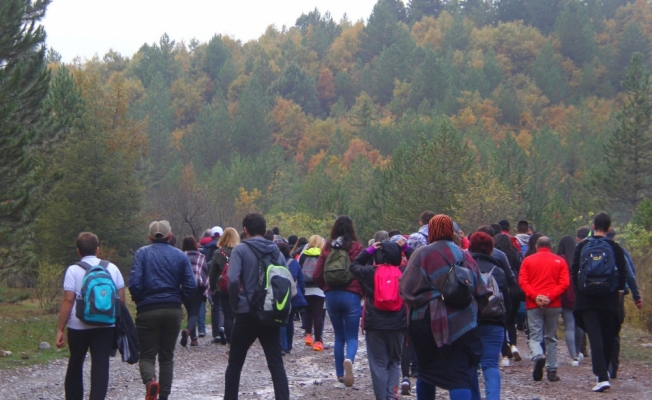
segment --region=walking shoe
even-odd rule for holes
[[[199,332],[198,335],[198,337],[202,338],[206,336],[206,333],[204,332]]]
[[[401,384],[401,395],[403,395],[407,396],[411,394],[411,389],[410,380],[408,377],[404,377]]]
[[[180,344],[184,347],[186,347],[188,343],[188,338],[190,334],[190,331],[187,329],[183,329],[181,332],[181,337]]]
[[[585,358],[584,354],[580,352],[577,357],[578,361],[580,362]]]
[[[197,338],[193,338],[192,340],[191,338],[190,346],[198,346],[198,340]]]
[[[225,333],[223,328],[220,328],[219,335],[220,342],[222,345],[226,345],[227,343],[226,336],[225,338]]]
[[[500,364],[501,367],[509,367],[510,365],[510,361],[508,357],[503,357]]]
[[[322,342],[318,341],[316,341],[313,346],[312,349],[315,351],[323,351],[324,349]]]
[[[146,396],[145,400],[157,400],[160,388],[158,382],[153,379],[151,381],[146,384]]]
[[[305,339],[305,345],[307,346],[311,346],[313,345],[313,341],[312,336],[311,334],[306,334]]]
[[[511,345],[511,351],[515,362],[520,362],[522,359],[520,355],[519,351],[515,345]]]
[[[346,387],[352,387],[354,382],[354,379],[352,367],[352,361],[349,359],[345,359],[344,362],[344,366],[345,374],[343,378],[343,381]]]
[[[592,391],[595,392],[603,392],[609,389],[610,389],[611,386],[609,381],[601,381],[603,382],[598,382],[598,384],[597,385],[593,387]]]
[[[543,371],[545,366],[546,360],[545,356],[541,355],[539,355],[533,360],[535,364],[533,371],[533,374],[532,374],[534,381],[541,381],[543,377]]]
[[[580,361],[578,357],[576,357],[576,358],[572,360],[570,365],[573,367],[579,367],[580,363]]]
[[[221,343],[221,340],[219,336],[216,336],[211,342],[211,343],[216,344]]]
[[[552,371],[547,371],[547,379],[550,381],[555,382],[560,380],[559,376],[558,376],[556,371],[554,371],[550,370]]]

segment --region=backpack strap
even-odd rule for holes
[[[89,263],[88,263],[84,261],[79,261],[74,264],[77,265],[84,269],[87,275],[92,267]]]

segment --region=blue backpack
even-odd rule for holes
[[[92,266],[84,261],[75,263],[86,270],[86,274],[82,282],[81,292],[77,295],[76,302],[76,317],[88,325],[101,326],[107,326],[114,325],[119,311],[118,306],[119,301],[115,284],[111,276],[106,269],[109,265],[108,261],[102,260],[99,265]]]
[[[594,295],[610,293],[616,291],[618,286],[618,282],[619,272],[615,262],[615,256],[609,240],[605,238],[599,238],[589,237],[587,242],[583,247],[580,256],[580,261],[578,277],[579,283],[579,290],[584,293]]]

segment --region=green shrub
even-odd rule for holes
[[[59,309],[62,292],[62,283],[63,273],[62,269],[58,266],[45,261],[40,261],[37,268],[38,275],[35,288],[35,293],[39,303],[39,307],[44,314],[50,314],[57,313]]]

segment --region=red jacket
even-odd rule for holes
[[[322,251],[318,259],[318,261],[313,274],[314,283],[325,292],[331,290],[325,283],[323,274],[324,272],[324,265],[327,258],[331,251],[331,245],[328,241],[322,250]],[[360,283],[355,277],[348,286],[343,288],[339,288],[337,289],[351,292],[358,294],[362,297],[364,295]],[[353,242],[348,252],[351,262],[353,262],[360,252],[364,250],[363,246],[358,242]]]
[[[510,231],[502,231],[502,233],[507,235],[514,246],[519,252],[520,253],[522,253],[522,250],[520,244],[515,236],[511,236],[509,232]]]
[[[526,309],[537,308],[535,300],[538,295],[544,295],[550,298],[550,302],[547,308],[561,308],[561,296],[570,284],[569,268],[565,260],[561,257],[554,254],[548,248],[540,248],[536,253],[525,258],[521,266],[519,277],[519,284],[526,296]]]

